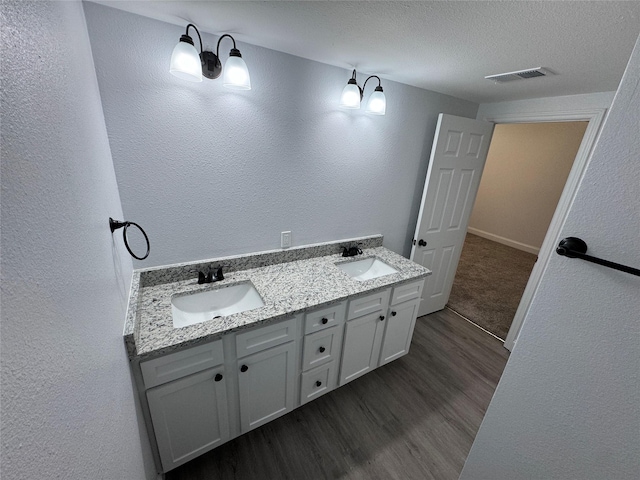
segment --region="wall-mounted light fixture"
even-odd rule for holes
[[[351,109],[359,109],[364,95],[364,89],[369,79],[374,78],[378,80],[379,84],[369,98],[367,104],[365,111],[367,113],[377,115],[385,115],[386,109],[386,99],[381,86],[380,78],[375,75],[369,76],[365,81],[363,87],[359,86],[356,79],[356,70],[354,69],[351,77],[342,92],[340,104],[341,107]]]
[[[202,75],[209,79],[217,79],[223,72],[223,86],[233,89],[250,90],[251,86],[249,72],[240,52],[236,47],[235,39],[230,34],[225,34],[220,37],[217,44],[216,53],[203,50],[201,36],[194,24],[188,24],[185,33],[181,37],[172,54],[170,66],[170,73],[182,79],[195,82],[202,82]],[[234,43],[223,70],[219,57],[219,49],[220,43],[224,37],[229,37]],[[189,34],[189,27],[193,27],[199,37],[200,53],[195,48],[193,40]]]

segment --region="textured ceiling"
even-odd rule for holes
[[[616,90],[640,29],[640,1],[420,1],[416,2],[374,1],[344,2],[340,1],[251,2],[239,1],[188,1],[184,2],[140,0],[136,1],[100,1],[96,2],[178,25],[194,23],[202,30],[213,34],[232,33],[237,40],[348,69],[355,67],[364,73],[481,103]],[[499,84],[483,79],[487,75],[524,69],[543,66],[558,75]]]

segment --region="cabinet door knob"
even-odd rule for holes
[[[222,380],[223,379],[223,375],[219,373],[217,374],[216,374],[214,378],[215,382],[218,382]]]
[[[385,316],[382,315],[379,317],[380,321],[384,321],[385,317]]]
[[[322,353],[324,353],[326,349],[324,349],[326,348],[322,346],[319,348],[319,352]]]
[[[316,381],[315,384],[316,387],[320,387],[322,384],[322,382],[320,381]]]
[[[248,366],[246,365],[242,365],[240,369],[242,373],[243,372],[246,372],[248,370]]]
[[[396,311],[392,311],[391,314],[392,316],[396,316],[397,312]]]
[[[328,323],[328,319],[324,317],[321,319],[321,323],[323,324],[327,324]]]

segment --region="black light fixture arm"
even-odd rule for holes
[[[587,244],[582,239],[575,237],[568,237],[561,240],[556,250],[557,254],[571,258],[577,258],[628,273],[636,276],[640,276],[640,269],[635,268],[624,265],[595,257],[586,254],[587,250]]]
[[[367,82],[372,78],[376,78],[378,81],[378,85],[375,89],[375,91],[383,91],[381,84],[381,79],[376,75],[372,75],[367,78],[364,83],[362,87],[357,83],[356,74],[355,68],[352,73],[352,78],[347,82],[350,84],[354,84],[358,87],[360,94],[360,100],[362,101]]]
[[[377,79],[379,84],[377,88],[376,86],[376,89],[379,88],[381,89],[381,82],[380,78],[376,75],[371,75],[366,79],[362,88],[363,92],[366,87],[367,82],[372,78],[376,78]]]
[[[186,28],[186,30],[185,34],[181,37],[181,41],[185,41],[193,45],[193,42],[191,38],[188,33],[189,31],[189,27],[191,27],[195,30],[197,34],[199,39],[200,49],[200,54],[202,54],[203,50],[203,46],[201,36],[198,29],[197,28],[194,24],[188,24]]]
[[[233,47],[231,51],[231,56],[241,56],[239,51],[236,47],[236,43],[234,38],[229,34],[223,34],[219,39],[217,43],[216,52],[216,56],[219,57],[219,50],[220,44],[223,38],[228,37],[232,40],[233,44]]]

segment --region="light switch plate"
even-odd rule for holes
[[[290,248],[291,246],[291,231],[285,231],[281,232],[281,248]]]

